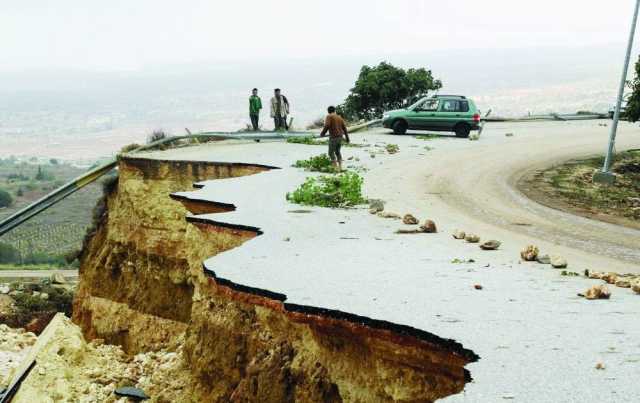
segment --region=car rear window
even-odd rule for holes
[[[469,105],[468,101],[458,100],[443,100],[441,110],[443,112],[469,112]]]

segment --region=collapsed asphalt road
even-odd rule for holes
[[[606,145],[608,128],[590,122],[489,125],[478,142],[443,135],[432,139],[390,135],[384,129],[354,135],[353,141],[369,147],[345,149],[345,156],[355,157],[347,164],[359,168],[365,179],[366,196],[386,200],[385,211],[435,220],[439,230],[437,234],[395,235],[402,223],[372,215],[366,210],[335,210],[304,207],[308,214],[291,214],[297,207],[286,202],[284,196],[311,174],[289,167],[294,161],[324,152],[326,147],[276,143],[209,145],[149,154],[151,158],[185,160],[237,161],[275,165],[283,169],[244,178],[202,182],[203,191],[185,194],[217,202],[234,203],[236,211],[209,215],[217,222],[257,226],[265,233],[240,247],[215,256],[205,264],[218,276],[239,284],[285,294],[290,303],[323,307],[413,326],[462,343],[477,352],[481,360],[468,366],[474,379],[463,392],[446,401],[495,402],[505,399],[525,402],[634,401],[640,390],[634,376],[640,371],[639,296],[628,289],[613,287],[610,301],[587,301],[576,296],[599,281],[564,276],[547,265],[520,262],[519,250],[532,243],[545,253],[561,255],[569,261],[568,271],[580,272],[584,270],[638,272],[637,257],[638,232],[546,209],[523,198],[513,186],[518,177],[531,168],[603,150]],[[498,251],[481,251],[478,245],[455,240],[450,235],[456,228],[477,234],[484,240],[495,239],[503,243]],[[640,129],[625,124],[620,131],[618,150],[640,144]],[[399,144],[398,154],[384,153],[387,144]]]

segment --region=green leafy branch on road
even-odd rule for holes
[[[363,178],[356,173],[352,172],[347,172],[342,174],[331,176],[310,177],[297,189],[292,193],[287,194],[287,200],[297,204],[325,207],[338,208],[352,207],[367,202],[362,195],[362,190]]]
[[[303,168],[306,170],[314,172],[330,173],[334,173],[334,168],[330,159],[326,154],[320,154],[320,155],[312,157],[306,160],[299,160],[292,166],[299,168]]]

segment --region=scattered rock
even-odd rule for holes
[[[420,222],[419,221],[417,218],[410,214],[406,214],[403,218],[403,223],[407,225],[416,225]]]
[[[369,202],[370,214],[375,214],[384,210],[384,201],[379,199],[370,199]]]
[[[480,241],[480,237],[477,235],[473,234],[469,234],[465,236],[465,240],[469,243],[477,243]]]
[[[42,292],[42,294],[41,292],[39,296],[40,298],[40,299],[44,300],[48,300],[49,298],[49,294],[44,292]]]
[[[454,239],[462,240],[465,239],[466,235],[465,231],[455,230],[452,235]]]
[[[514,133],[505,133],[505,137],[513,137],[514,135]]]
[[[480,245],[480,248],[484,250],[496,250],[501,246],[501,242],[496,240],[490,240],[485,242]]]
[[[629,280],[625,279],[620,279],[615,282],[615,286],[619,287],[620,288],[631,288],[631,283]]]
[[[421,232],[430,233],[437,233],[437,227],[434,221],[432,220],[426,220],[422,226],[419,228],[423,231]]]
[[[535,261],[539,253],[539,250],[537,246],[531,245],[529,245],[524,249],[520,253],[522,260],[527,261]]]
[[[390,212],[387,212],[383,211],[378,213],[378,216],[382,218],[395,219],[401,219],[401,216],[398,214]]]
[[[603,275],[601,278],[603,280],[609,284],[615,284],[618,279],[618,274],[616,273],[611,273],[611,272]]]
[[[65,284],[68,282],[67,281],[62,273],[58,272],[54,272],[50,277],[50,279],[52,284]]]
[[[537,256],[536,260],[538,263],[547,265],[551,264],[551,259],[549,255],[545,254],[546,255],[541,255]]]
[[[595,367],[598,370],[604,370],[606,367],[604,363],[600,362],[598,362]]]
[[[550,259],[550,263],[552,267],[558,269],[562,269],[567,268],[568,264],[567,260],[565,258],[558,256],[552,256]]]
[[[640,294],[640,280],[636,280],[632,285],[632,289],[635,293]]]
[[[477,290],[482,290],[483,288],[483,286],[479,284],[475,284],[474,287]]]
[[[475,141],[479,140],[480,135],[477,133],[473,133],[469,135],[469,140],[471,141]]]
[[[633,207],[640,207],[640,198],[636,197],[631,197],[627,199],[630,203],[632,208]]]
[[[11,290],[11,289],[8,284],[0,284],[0,294],[8,294]]]
[[[605,273],[600,272],[588,271],[585,273],[588,278],[593,279],[598,279],[598,280],[602,279],[605,274]]]
[[[580,296],[590,300],[601,299],[610,299],[611,293],[606,285],[596,285],[587,290],[584,294],[577,294]]]
[[[290,242],[291,238],[290,237],[286,237],[282,240],[285,242]]]

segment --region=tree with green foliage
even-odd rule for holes
[[[348,120],[381,118],[385,111],[407,107],[426,95],[431,91],[436,91],[442,87],[441,81],[433,78],[432,71],[424,68],[411,68],[407,70],[396,67],[386,62],[382,62],[377,66],[371,67],[366,65],[362,67],[357,81],[343,104],[338,107],[338,113],[344,116]]]
[[[40,166],[38,166],[38,170],[36,175],[35,178],[36,181],[51,181],[55,179],[53,174],[52,174],[48,172]]]
[[[13,204],[13,199],[10,193],[4,189],[0,189],[0,208],[4,207],[8,207]]]
[[[20,259],[20,254],[18,250],[11,245],[4,243],[0,243],[0,263],[6,264],[9,263],[18,263]]]
[[[640,57],[635,66],[635,76],[633,80],[628,82],[627,85],[631,88],[632,92],[627,100],[626,113],[627,119],[632,122],[640,121]]]

